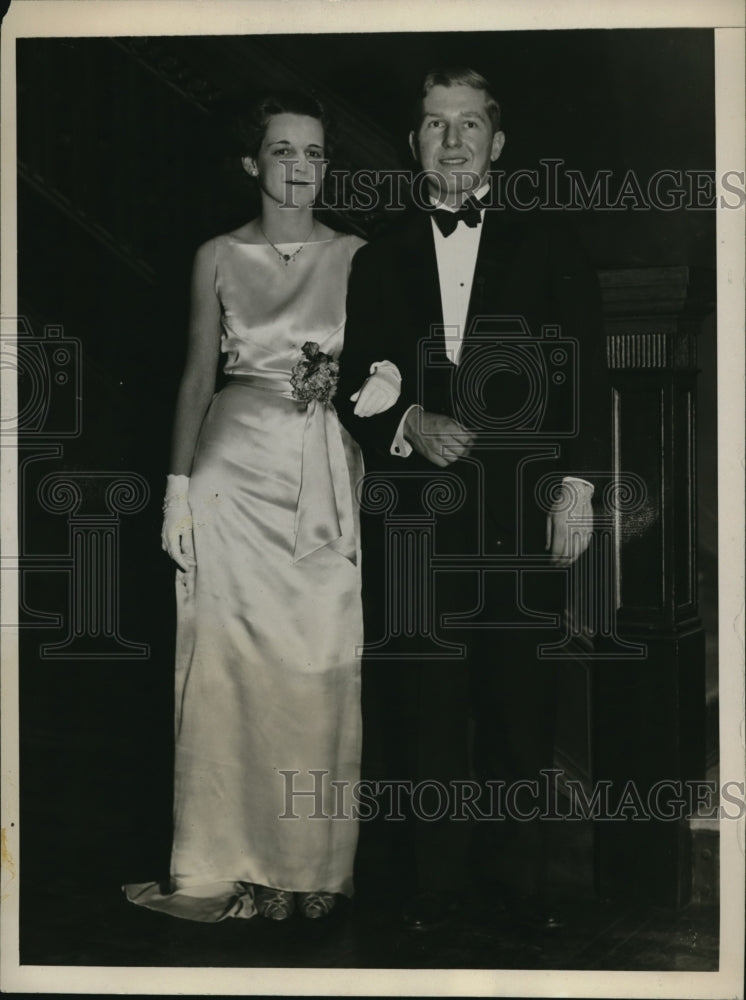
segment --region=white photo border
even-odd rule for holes
[[[716,62],[717,175],[744,168],[744,7],[738,0],[661,0],[656,6],[619,0],[591,5],[581,0],[522,2],[518,0],[472,0],[468,5],[417,0],[239,0],[14,0],[2,26],[1,72],[2,218],[0,316],[17,316],[15,129],[15,41],[22,37],[230,34],[479,30],[552,30],[572,28],[715,28]],[[3,870],[1,943],[3,991],[14,992],[234,995],[416,995],[743,998],[744,902],[744,819],[721,824],[720,970],[712,973],[652,972],[312,969],[216,969],[19,966],[18,957],[19,760],[18,755],[18,634],[13,627],[0,628],[2,668],[2,786]],[[744,433],[744,208],[717,210],[719,587],[721,776],[744,782]],[[16,574],[8,567],[17,548],[16,453],[14,442],[6,437],[0,450],[2,501],[2,552],[6,560],[0,595],[0,622],[14,621],[18,598]],[[17,402],[14,370],[1,366],[0,419],[16,413]]]

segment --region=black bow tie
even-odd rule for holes
[[[463,221],[469,228],[475,228],[481,221],[480,213],[483,206],[479,200],[469,199],[456,213],[443,209],[434,209],[432,213],[437,226],[444,237],[450,236],[455,230],[459,222]]]

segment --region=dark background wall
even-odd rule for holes
[[[19,307],[39,339],[48,323],[81,342],[82,433],[63,442],[62,454],[29,465],[23,487],[27,553],[44,556],[67,551],[67,519],[40,510],[35,490],[48,472],[131,471],[145,477],[152,491],[144,510],[120,519],[120,632],[124,638],[149,645],[148,659],[49,660],[40,653],[41,644],[61,640],[65,629],[24,629],[21,661],[23,860],[26,883],[42,882],[53,869],[58,887],[86,879],[113,885],[166,872],[169,856],[172,615],[172,566],[159,549],[160,513],[173,403],[183,355],[189,261],[199,241],[246,221],[253,209],[249,192],[230,163],[210,109],[277,84],[315,88],[341,120],[337,162],[353,166],[410,167],[406,144],[411,93],[423,72],[438,63],[468,63],[493,79],[502,104],[508,142],[499,166],[508,172],[554,157],[590,178],[598,170],[612,170],[618,183],[631,168],[644,183],[657,169],[714,170],[714,34],[697,30],[603,31],[128,39],[31,39],[18,42],[19,186]],[[574,222],[597,268],[683,265],[715,267],[715,219],[711,210],[578,212]],[[705,622],[714,630],[716,601],[715,328],[710,322],[700,342],[701,538]],[[68,615],[68,580],[48,570],[23,577],[27,609]],[[348,216],[337,224],[360,228],[379,226],[383,220]],[[21,395],[33,391],[22,372]]]

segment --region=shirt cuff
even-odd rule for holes
[[[404,413],[399,424],[394,438],[390,448],[390,454],[398,457],[405,458],[409,456],[412,452],[412,447],[404,437],[404,428],[407,416],[414,409],[422,410],[422,407],[417,404],[412,404]]]

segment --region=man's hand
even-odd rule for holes
[[[445,467],[468,455],[474,441],[474,435],[456,421],[446,415],[424,411],[419,408],[414,408],[407,414],[403,430],[405,438],[418,453],[437,466]]]
[[[562,482],[562,491],[553,508],[547,515],[546,528],[546,550],[550,552],[552,565],[570,566],[589,546],[593,528],[593,512],[591,502],[593,488],[590,484],[574,479]]]

